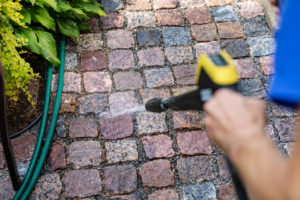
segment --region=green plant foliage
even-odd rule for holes
[[[34,104],[31,100],[31,96],[28,91],[28,85],[30,81],[38,76],[38,74],[35,74],[30,66],[20,55],[17,49],[25,45],[27,41],[21,38],[17,38],[14,34],[12,23],[16,24],[21,27],[25,26],[24,22],[24,18],[20,12],[22,7],[18,1],[8,0],[0,0],[0,59],[3,66],[5,78],[6,86],[6,94],[16,101],[18,100],[18,94],[21,89],[27,96],[29,101]],[[28,16],[25,21],[29,21]]]

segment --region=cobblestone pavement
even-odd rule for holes
[[[92,30],[81,35],[81,41],[69,40],[67,44],[65,81],[61,108],[52,149],[46,166],[31,199],[106,199],[151,200],[236,199],[233,187],[222,152],[213,143],[208,140],[203,121],[205,113],[188,111],[182,112],[169,112],[158,114],[145,112],[143,104],[152,97],[165,97],[193,87],[195,66],[199,53],[216,53],[222,48],[227,50],[235,60],[241,79],[239,87],[244,95],[265,98],[267,108],[267,121],[266,132],[275,141],[282,153],[286,156],[290,154],[294,141],[292,125],[296,117],[296,113],[269,102],[266,91],[272,70],[273,35],[267,26],[260,1],[234,0],[161,0],[101,0],[109,17],[90,20]],[[34,146],[38,125],[23,136],[13,140],[20,171],[24,176]],[[8,176],[0,146],[0,200],[12,198],[13,192]]]

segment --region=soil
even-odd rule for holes
[[[36,106],[32,106],[30,102],[28,102],[26,95],[22,93],[20,93],[18,102],[11,101],[7,97],[7,106],[6,113],[7,111],[8,131],[10,135],[12,135],[22,130],[32,123],[39,115],[42,111],[43,103],[44,99],[45,81],[45,76],[46,64],[45,59],[38,55],[31,53],[29,53],[23,56],[27,62],[29,62],[35,73],[39,73],[41,77],[36,80],[31,81],[29,87],[29,91],[32,96],[33,103],[34,101]]]

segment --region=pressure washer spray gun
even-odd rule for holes
[[[179,111],[184,110],[203,110],[203,104],[207,101],[213,96],[214,92],[221,88],[228,88],[237,91],[237,84],[239,80],[239,77],[232,58],[225,50],[221,50],[219,54],[209,56],[204,54],[200,56],[197,64],[197,68],[195,77],[196,83],[197,88],[178,95],[172,96],[168,98],[155,98],[148,101],[145,106],[147,111],[154,112],[162,112],[168,109]],[[240,180],[236,171],[228,159],[227,159],[229,167],[236,190],[238,196],[240,200],[246,200],[247,196],[243,186]]]

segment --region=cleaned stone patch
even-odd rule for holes
[[[211,22],[211,16],[207,9],[203,8],[187,8],[185,14],[187,19],[190,24],[206,24]]]
[[[178,10],[159,10],[161,11],[157,11],[156,14],[157,22],[159,26],[184,26],[184,21],[182,13]]]
[[[210,41],[212,42],[202,43],[198,43],[194,45],[194,48],[196,52],[196,57],[199,57],[200,54],[215,54],[219,52],[220,50],[220,46],[219,42],[215,41]]]
[[[240,78],[256,78],[258,77],[258,73],[255,69],[253,65],[253,61],[251,59],[247,58],[246,59],[242,59],[234,60],[235,65],[239,74]]]
[[[59,144],[55,144],[57,145],[53,145],[51,148],[48,159],[47,158],[47,163],[50,168],[50,170],[55,171],[53,170],[60,169],[64,169],[66,168],[65,151],[64,146]]]
[[[232,184],[224,184],[226,185],[221,185],[218,189],[219,191],[218,198],[224,200],[238,200],[238,197],[236,193],[235,186]]]
[[[242,28],[240,24],[236,22],[226,22],[222,23],[217,23],[217,27],[220,39],[232,39],[239,38],[243,37],[243,32]]]
[[[74,164],[75,168],[79,168],[85,166],[96,166],[100,164],[101,160],[101,150],[100,143],[96,141],[79,141],[77,142],[73,142],[69,147],[69,159],[70,163]]]
[[[204,184],[199,185],[187,186],[183,187],[183,195],[185,200],[217,200],[216,195],[216,190],[213,184],[211,183],[206,183]]]
[[[164,28],[162,32],[165,45],[167,46],[184,45],[191,44],[190,30],[188,28],[180,27],[171,27],[167,28]]]
[[[170,161],[166,160],[156,160],[145,163],[141,166],[139,170],[139,175],[141,176],[143,185],[145,187],[162,187],[173,186],[174,184],[174,175],[171,169]]]
[[[185,85],[194,84],[195,82],[194,78],[195,80],[196,65],[195,64],[191,65],[187,65],[177,66],[173,67],[174,74],[176,79],[176,83],[181,85]]]
[[[94,113],[98,114],[106,111],[107,109],[108,103],[108,99],[107,95],[103,94],[93,94],[89,95],[83,96],[78,99],[79,105],[79,110],[80,114]]]
[[[86,51],[81,53],[81,65],[80,70],[82,71],[86,71],[101,70],[107,68],[107,64],[106,63],[107,61],[105,53],[101,52],[90,52]]]
[[[127,20],[128,24],[129,25],[127,25],[129,29],[133,29],[143,27],[155,27],[156,22],[155,15],[151,12],[127,12],[126,15]]]
[[[112,11],[118,10],[124,8],[124,5],[122,0],[102,0],[101,3],[104,8],[104,10],[107,14],[108,13]]]
[[[255,17],[257,18],[248,19],[250,20],[245,20],[243,23],[243,28],[245,35],[249,37],[253,37],[267,34],[268,32],[269,34],[269,29],[267,25],[267,23],[264,17]]]
[[[166,117],[165,113],[157,113],[145,112],[141,112],[137,114],[137,121],[138,127],[137,129],[139,134],[159,133],[167,132],[168,128],[167,127],[166,121]]]
[[[210,24],[198,25],[192,25],[191,29],[191,33],[194,39],[199,42],[205,42],[215,40],[218,38],[217,30],[215,24],[211,23]]]
[[[165,54],[168,60],[171,64],[178,64],[187,63],[193,61],[194,61],[194,56],[193,51],[191,47],[167,47],[165,50]]]
[[[81,34],[80,37],[80,41],[76,40],[76,44],[77,50],[78,52],[87,51],[94,51],[101,50],[103,46],[102,34],[96,33],[98,34],[92,33],[88,33],[90,34]]]
[[[139,65],[144,66],[153,66],[158,65],[160,66],[164,65],[164,52],[159,48],[149,48],[151,49],[142,50],[138,51],[139,63]]]
[[[193,157],[181,158],[177,161],[177,168],[180,179],[180,180],[183,184],[196,183],[201,182],[205,180],[209,180],[215,177],[212,165],[208,156],[197,156]]]
[[[112,81],[110,76],[108,72],[84,72],[83,75],[84,87],[86,92],[106,92],[111,91],[112,85]]]
[[[132,115],[130,114],[123,114],[125,115],[113,116],[108,115],[102,116],[100,118],[100,126],[101,134],[103,135],[105,139],[119,139],[127,137],[131,135],[132,135],[134,128],[133,129]]]
[[[149,10],[151,9],[151,5],[150,0],[126,0],[127,8],[129,10]]]
[[[250,50],[249,52],[249,47],[245,40],[243,39],[236,39],[234,40],[226,40],[221,43],[221,48],[224,49],[234,58],[246,57],[249,56]]]
[[[162,42],[162,36],[159,30],[155,29],[153,30],[143,30],[137,31],[137,39],[139,47],[155,46],[159,46]]]
[[[138,72],[132,71],[128,71],[130,72],[118,72],[114,74],[114,80],[116,85],[116,89],[119,90],[124,90],[128,89],[132,90],[142,88],[143,82],[141,76],[142,75]]]
[[[77,117],[79,118],[72,119],[69,124],[69,137],[72,138],[77,138],[92,137],[96,137],[98,136],[98,132],[96,120],[82,117]]]
[[[148,199],[151,200],[178,200],[179,198],[177,192],[174,190],[167,189],[165,190],[159,190],[154,192],[149,195],[148,194]]]
[[[203,122],[199,112],[193,111],[174,111],[173,114],[173,119],[174,129],[177,130],[186,129],[184,128],[191,129],[198,129],[202,127],[203,126]]]
[[[109,166],[104,168],[104,180],[105,187],[107,192],[111,194],[120,194],[132,192],[136,190],[137,188],[137,175],[136,170],[134,166],[130,164],[131,165],[113,166]],[[124,198],[119,198],[122,199]]]
[[[81,93],[81,79],[80,74],[72,72],[65,72],[64,75],[64,81],[63,88],[63,92],[70,92]],[[57,88],[58,76],[58,74],[54,74],[52,77],[51,91],[54,92],[56,92]]]
[[[236,22],[237,20],[237,16],[235,14],[232,6],[225,6],[223,7],[218,7],[212,8],[212,11],[214,19],[217,22]]]
[[[116,13],[111,13],[106,17],[101,17],[101,22],[102,28],[106,30],[109,29],[118,28],[122,28],[124,25],[125,21],[125,17],[123,15]]]
[[[263,9],[260,3],[255,1],[244,1],[246,2],[242,2],[238,3],[239,8],[240,7],[239,11],[242,18],[247,19],[248,19],[259,16],[264,15]]]
[[[274,51],[274,40],[272,37],[266,36],[258,36],[260,37],[248,38],[248,43],[250,47],[251,51],[251,55],[255,57],[260,56],[266,56],[272,54]]]
[[[295,131],[294,125],[296,121],[296,119],[291,117],[287,118],[282,118],[284,119],[276,118],[274,120],[274,124],[279,136],[281,141],[284,142],[291,142],[295,140],[294,130]]]
[[[108,163],[112,163],[124,161],[135,161],[138,159],[138,155],[136,142],[135,140],[123,139],[125,140],[120,140],[113,142],[107,142],[105,143],[106,155],[108,162]]]
[[[77,61],[77,54],[75,53],[70,53],[66,52],[65,57],[65,70],[69,71],[73,71],[77,66],[78,62]]]
[[[86,197],[96,195],[100,195],[100,194],[102,190],[101,181],[99,171],[95,169],[84,169],[82,170],[76,170],[65,172],[65,174],[63,178],[63,182],[65,186],[65,196],[68,197],[72,198],[77,197]]]
[[[122,92],[112,93],[109,97],[110,112],[120,112],[129,109],[133,109],[137,107],[138,107],[138,103],[134,93],[133,91],[130,91],[126,92]]]
[[[164,86],[173,85],[174,83],[172,72],[169,68],[159,68],[161,69],[156,69],[144,70],[144,73],[146,78],[147,86],[150,88],[152,88]]]
[[[120,69],[125,69],[134,68],[135,66],[133,54],[131,50],[114,50],[116,51],[109,52],[108,55],[109,63],[109,67],[111,70]]]
[[[157,135],[155,136],[145,136],[141,139],[143,144],[146,155],[149,159],[156,158],[168,158],[173,157],[175,153],[174,152],[172,146],[172,140],[169,136],[165,135]]]
[[[182,8],[197,7],[203,7],[205,5],[205,1],[203,0],[179,0],[180,7]]]
[[[157,98],[158,97],[162,98],[166,98],[170,96],[170,92],[169,89],[165,89],[165,88],[163,89],[146,89],[140,90],[140,93],[143,100],[143,103],[145,103],[149,100],[153,98]]]
[[[157,0],[153,0],[153,9],[157,10],[158,9],[171,8],[175,8],[177,4],[177,1],[175,0],[163,0],[165,1]]]
[[[265,57],[261,57],[259,60],[259,65],[263,73],[263,74],[268,76],[274,73],[274,69],[273,65],[274,61],[274,57],[272,56],[267,56]]]
[[[115,49],[122,48],[120,49],[132,48],[134,45],[135,44],[134,39],[132,33],[132,32],[125,30],[112,30],[107,32],[107,46],[111,49]]]

